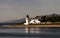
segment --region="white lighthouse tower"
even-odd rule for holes
[[[26,15],[26,23],[23,24],[25,25],[29,25],[29,15]]]

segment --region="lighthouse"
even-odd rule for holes
[[[23,24],[25,25],[29,25],[29,15],[27,13],[25,20],[27,21]]]

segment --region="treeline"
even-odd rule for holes
[[[60,15],[58,14],[52,14],[50,15],[39,16],[34,17],[38,19],[42,22],[60,22]]]

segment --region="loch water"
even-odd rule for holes
[[[26,28],[0,28],[0,38],[60,38],[60,28],[58,27],[45,27],[41,28],[43,27],[37,28],[30,28],[32,27],[28,28],[29,29],[27,34],[26,31],[27,31]]]

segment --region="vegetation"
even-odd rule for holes
[[[60,15],[58,14],[51,14],[51,15],[39,16],[34,17],[37,18],[42,22],[60,22]]]

